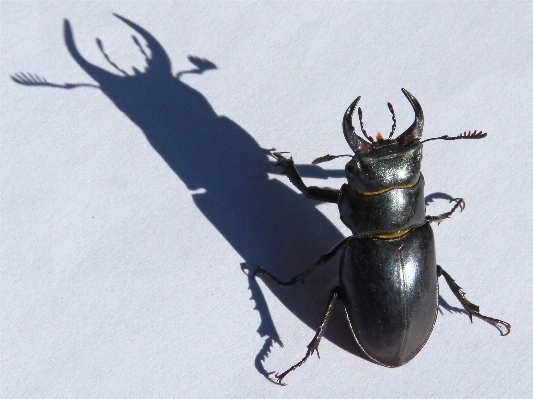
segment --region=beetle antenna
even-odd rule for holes
[[[150,62],[150,58],[142,46],[140,42],[136,36],[134,35],[132,35],[132,39],[144,57],[146,62],[148,63]]]
[[[362,111],[360,107],[358,109],[358,113],[360,124],[361,129],[363,134],[367,139],[369,141],[372,143],[374,142],[374,139],[368,135],[364,127],[362,119]]]
[[[115,63],[113,62],[109,56],[105,51],[103,44],[103,42],[98,38],[96,38],[96,42],[98,47],[99,47],[100,51],[109,64],[114,68],[121,73],[126,76],[128,76],[128,74]]]
[[[340,157],[353,157],[353,156],[348,154],[338,155],[333,155],[327,154],[327,155],[319,157],[312,161],[312,164],[315,165],[320,163],[327,162]]]
[[[481,139],[486,137],[488,133],[480,131],[478,133],[476,130],[473,132],[469,131],[467,134],[465,130],[465,132],[457,136],[453,136],[451,137],[447,135],[442,136],[435,138],[426,139],[421,141],[421,143],[434,140],[448,140],[469,139]]]
[[[393,125],[392,124],[392,129],[389,135],[389,137],[390,139],[393,135],[395,131],[396,127],[396,122],[395,113],[392,105],[389,101],[388,103],[388,107],[392,115]]]

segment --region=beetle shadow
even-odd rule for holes
[[[455,307],[451,305],[439,294],[438,301],[439,306],[438,310],[441,315],[444,315],[443,309],[447,310],[450,313],[459,313],[464,314],[470,317],[470,321],[472,322],[472,316],[468,314],[466,310],[462,308]],[[425,205],[427,206],[432,203],[436,199],[444,199],[450,202],[454,201],[455,198],[445,193],[440,192],[436,192],[425,197]],[[489,323],[490,324],[499,331],[500,334],[504,335],[505,329],[506,327],[501,324],[500,325],[502,328],[495,324]],[[474,313],[473,316],[480,317]],[[448,284],[449,289],[450,288]]]
[[[457,307],[450,305],[439,293],[438,302],[439,308],[439,312],[442,316],[444,314],[442,310],[443,309],[447,310],[450,313],[460,313],[467,314],[467,312],[462,308]]]
[[[425,205],[428,206],[436,200],[439,199],[443,199],[447,200],[451,202],[456,198],[454,197],[453,197],[448,194],[440,192],[436,192],[426,196],[425,199]]]
[[[275,327],[267,302],[257,281],[252,274],[256,268],[245,263],[241,263],[241,268],[248,277],[249,288],[251,292],[251,296],[250,300],[254,301],[255,305],[254,310],[258,311],[261,321],[257,331],[260,337],[265,339],[263,346],[256,356],[254,363],[258,372],[271,382],[280,385],[275,379],[270,376],[276,372],[270,372],[265,369],[264,363],[276,342],[280,347],[284,347]]]
[[[208,60],[192,56],[187,57],[194,67],[174,74],[169,57],[161,44],[145,29],[123,17],[114,15],[142,37],[144,44],[134,36],[134,43],[145,57],[146,67],[142,72],[133,66],[133,73],[128,73],[113,62],[98,38],[97,44],[104,57],[116,73],[111,72],[86,60],[78,51],[69,20],[64,20],[64,38],[67,49],[74,60],[97,84],[78,83],[54,84],[34,74],[16,74],[11,77],[18,84],[69,89],[84,86],[97,87],[118,109],[141,129],[149,143],[191,192],[191,197],[197,207],[244,260],[243,271],[260,265],[282,279],[287,279],[299,273],[345,237],[316,207],[318,202],[309,200],[283,183],[269,176],[280,172],[269,157],[269,150],[261,147],[250,134],[229,118],[218,115],[205,97],[182,80],[185,76],[217,69],[216,65]],[[313,330],[320,324],[331,289],[338,275],[338,257],[306,279],[306,284],[285,288],[264,280],[269,289],[296,316]],[[282,345],[259,285],[249,277],[248,281],[255,306],[262,318],[258,333],[266,339],[255,360],[257,370],[268,379],[270,375],[262,365],[274,344]],[[324,337],[336,345],[363,358],[352,337],[344,317],[337,311],[333,317]],[[343,171],[326,171],[317,166],[310,165],[299,168],[305,177],[324,178],[343,175]]]
[[[455,307],[451,305],[439,294],[438,302],[439,306],[439,311],[442,316],[443,314],[442,309],[446,310],[450,313],[460,313],[467,314],[465,310],[461,308]],[[439,199],[448,200],[446,201],[452,202],[455,198],[446,193],[440,192],[436,192],[431,194],[430,194],[425,197],[425,205],[428,206],[434,202]]]

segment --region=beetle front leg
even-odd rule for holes
[[[337,287],[332,290],[331,294],[326,311],[321,323],[317,329],[314,337],[307,347],[307,351],[303,359],[282,373],[275,376],[278,381],[278,383],[282,384],[282,380],[291,372],[302,365],[315,351],[320,359],[318,348],[320,341],[324,335],[327,324],[329,321],[333,308],[334,301],[339,298],[340,294],[340,289],[341,288]]]
[[[269,272],[261,267],[257,267],[253,275],[254,277],[258,274],[264,274],[268,276],[275,282],[280,285],[289,286],[287,285],[292,285],[300,281],[304,282],[304,279],[308,276],[319,266],[331,260],[340,249],[343,248],[347,241],[351,237],[346,237],[332,248],[330,251],[320,256],[318,260],[305,270],[301,273],[294,277],[288,281],[282,281],[277,278]]]
[[[466,311],[470,318],[472,323],[472,317],[473,315],[496,327],[500,332],[501,335],[504,336],[509,334],[511,329],[511,325],[504,321],[486,316],[479,313],[479,306],[472,303],[466,299],[466,294],[462,289],[453,279],[447,272],[443,270],[441,266],[437,265],[437,273],[438,277],[443,276],[451,290],[460,302]]]
[[[295,166],[292,158],[287,158],[282,155],[286,152],[273,152],[269,154],[276,159],[276,166],[280,166],[291,182],[295,187],[309,198],[319,200],[326,202],[336,203],[340,194],[340,190],[325,188],[321,188],[314,186],[307,187],[303,181]]]
[[[454,198],[449,201],[452,202],[456,202],[456,203],[450,211],[436,216],[426,216],[426,220],[430,222],[430,223],[435,222],[439,223],[438,224],[438,225],[443,221],[448,218],[458,209],[460,209],[461,213],[464,209],[465,207],[465,202],[463,198]]]

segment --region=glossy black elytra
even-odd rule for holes
[[[401,89],[415,111],[415,119],[411,126],[397,138],[392,138],[397,125],[392,104],[388,104],[393,120],[392,130],[386,140],[378,133],[377,140],[369,136],[363,126],[361,108],[358,112],[361,130],[367,141],[357,135],[352,124],[352,116],[360,96],[349,106],[343,118],[343,134],[355,155],[326,156],[315,159],[314,164],[345,156],[351,157],[345,168],[348,182],[340,190],[305,186],[291,158],[287,158],[280,152],[273,152],[272,155],[294,186],[309,198],[338,204],[341,221],[351,230],[352,235],[344,239],[302,273],[287,281],[281,281],[263,268],[257,268],[254,275],[265,274],[280,285],[291,285],[303,280],[319,266],[329,260],[342,249],[340,268],[340,285],[332,290],[325,315],[303,359],[276,377],[279,383],[292,371],[300,366],[317,350],[336,299],[342,300],[352,333],[359,347],[372,361],[387,367],[398,367],[412,360],[427,341],[435,323],[438,311],[438,277],[443,277],[470,317],[475,316],[497,327],[502,335],[510,334],[510,323],[479,314],[479,307],[466,300],[465,294],[448,273],[436,263],[434,238],[430,223],[443,221],[458,209],[464,210],[464,200],[460,197],[451,201],[456,203],[450,211],[437,216],[425,216],[424,179],[421,173],[422,142],[434,140],[480,139],[486,137],[486,133],[474,131],[451,137],[446,135],[421,141],[424,119],[420,104],[407,90]]]

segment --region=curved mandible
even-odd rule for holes
[[[421,107],[419,103],[415,97],[410,93],[406,90],[402,88],[401,90],[406,97],[410,103],[415,113],[415,117],[414,121],[411,126],[398,137],[396,138],[397,142],[401,145],[407,145],[415,139],[420,139],[422,135],[424,120],[423,112]]]
[[[70,54],[79,66],[92,78],[101,84],[101,80],[117,78],[117,76],[111,73],[106,70],[95,65],[86,60],[81,54],[76,46],[72,29],[71,25],[68,19],[64,19],[64,39],[68,50]]]
[[[358,152],[362,152],[366,153],[370,152],[373,148],[371,144],[364,140],[356,134],[352,122],[352,116],[355,109],[361,97],[359,95],[351,104],[346,111],[344,115],[343,122],[343,130],[345,138],[354,153]]]
[[[146,42],[151,54],[150,58],[147,58],[147,71],[153,74],[172,75],[170,59],[163,47],[149,32],[137,24],[118,14],[113,13],[114,16],[129,26],[139,34]]]

